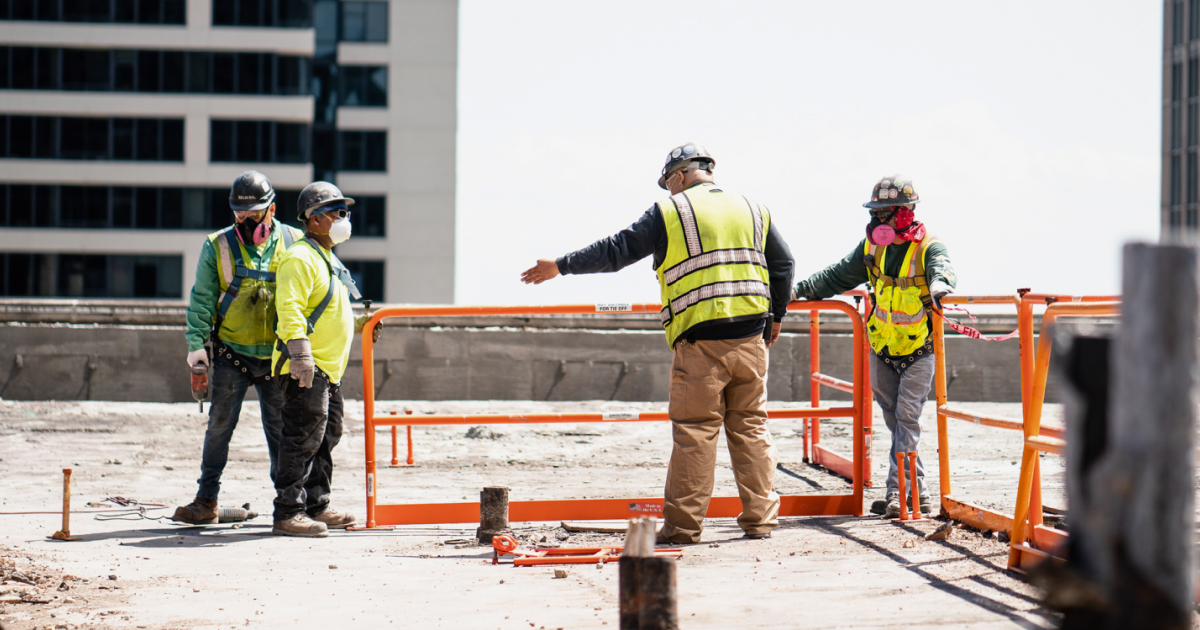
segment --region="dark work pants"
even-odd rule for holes
[[[220,479],[227,463],[230,440],[238,422],[243,401],[251,383],[250,377],[222,356],[217,356],[211,371],[211,402],[208,424],[205,435],[197,497],[217,499],[220,488]],[[277,469],[277,456],[282,428],[281,411],[283,404],[283,391],[278,385],[278,380],[273,379],[255,387],[259,396],[262,423],[267,444],[270,462],[270,478],[275,481]],[[263,368],[260,373],[269,368],[269,359],[244,359],[239,360],[260,362]]]
[[[329,506],[333,465],[331,453],[340,440],[343,429],[343,398],[338,385],[332,385],[320,371],[316,373],[311,388],[301,388],[298,381],[284,374],[284,402],[281,416],[283,425],[278,468],[275,483],[277,494],[275,501],[274,519],[278,521],[290,518],[301,512],[306,512],[311,516],[319,513]]]

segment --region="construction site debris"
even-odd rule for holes
[[[904,549],[905,548],[911,548],[915,547],[915,542],[912,540],[906,540],[903,544]]]
[[[581,522],[561,521],[561,527],[568,532],[579,533],[625,533],[627,529],[628,525],[623,523],[619,524],[613,524],[605,522]]]
[[[465,438],[476,439],[483,439],[494,440],[503,437],[502,433],[496,432],[486,426],[473,426],[468,429],[465,434]]]
[[[567,570],[563,569],[554,569],[554,579],[565,579],[569,574]]]
[[[925,540],[935,541],[939,541],[948,539],[953,531],[953,523],[947,522],[925,536]]]
[[[490,544],[495,536],[511,532],[508,521],[509,515],[509,488],[497,486],[483,488],[480,494],[480,525],[477,531],[477,538],[481,544]]]

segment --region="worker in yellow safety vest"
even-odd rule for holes
[[[286,249],[303,234],[275,219],[275,192],[268,178],[258,171],[246,171],[232,183],[229,201],[235,223],[208,236],[202,246],[186,317],[189,368],[209,367],[212,400],[203,446],[198,492],[191,504],[177,508],[172,520],[192,524],[214,524],[218,522],[218,494],[232,436],[240,415],[241,406],[250,385],[257,388],[261,418],[269,456],[271,480],[275,480],[281,428],[280,412],[283,402],[283,391],[270,374],[271,349],[275,343],[275,293],[277,269]]]
[[[349,206],[355,203],[330,182],[315,182],[302,189],[298,201],[299,220],[306,225],[306,234],[284,256],[278,273],[277,324],[278,340],[273,355],[273,374],[283,382],[284,402],[281,416],[283,426],[275,491],[273,534],[282,536],[325,537],[328,529],[344,529],[356,522],[354,515],[331,508],[333,462],[332,453],[343,432],[344,405],[340,385],[348,363],[354,334],[360,333],[370,314],[354,317],[350,300],[362,298],[349,272],[333,252],[333,247],[352,237]],[[381,328],[374,328],[376,342]]]
[[[715,160],[700,144],[688,143],[671,150],[657,183],[672,194],[647,210],[637,222],[617,234],[555,260],[543,259],[522,274],[522,282],[539,284],[558,275],[613,272],[651,255],[661,291],[661,323],[674,353],[669,390],[669,409],[674,443],[665,486],[664,521],[659,540],[680,544],[700,542],[704,519],[712,494],[718,434],[724,425],[743,510],[737,521],[748,538],[767,538],[778,523],[779,497],[773,486],[777,455],[766,424],[767,348],[777,340],[790,297],[793,258],[768,208],[714,183]]]
[[[914,209],[920,198],[909,179],[896,175],[882,178],[873,188],[871,200],[864,205],[871,213],[866,236],[845,258],[795,285],[796,299],[823,299],[840,294],[866,283],[874,304],[865,326],[874,357],[870,368],[873,393],[893,438],[884,500],[873,502],[872,511],[892,519],[900,515],[898,476],[906,473],[897,467],[896,452],[917,452],[921,433],[920,416],[931,387],[935,369],[931,332],[939,299],[952,291],[957,282],[946,246],[915,219]],[[924,468],[918,455],[916,462],[921,512],[929,513],[932,507],[924,480]]]

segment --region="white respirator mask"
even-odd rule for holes
[[[336,245],[344,242],[352,236],[352,226],[349,217],[334,222],[330,227],[329,236],[332,242]]]

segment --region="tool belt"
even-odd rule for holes
[[[214,334],[211,338],[214,358],[222,358],[227,361],[255,386],[263,385],[272,382],[272,377],[270,370],[270,359],[259,359],[249,358],[233,350]]]

